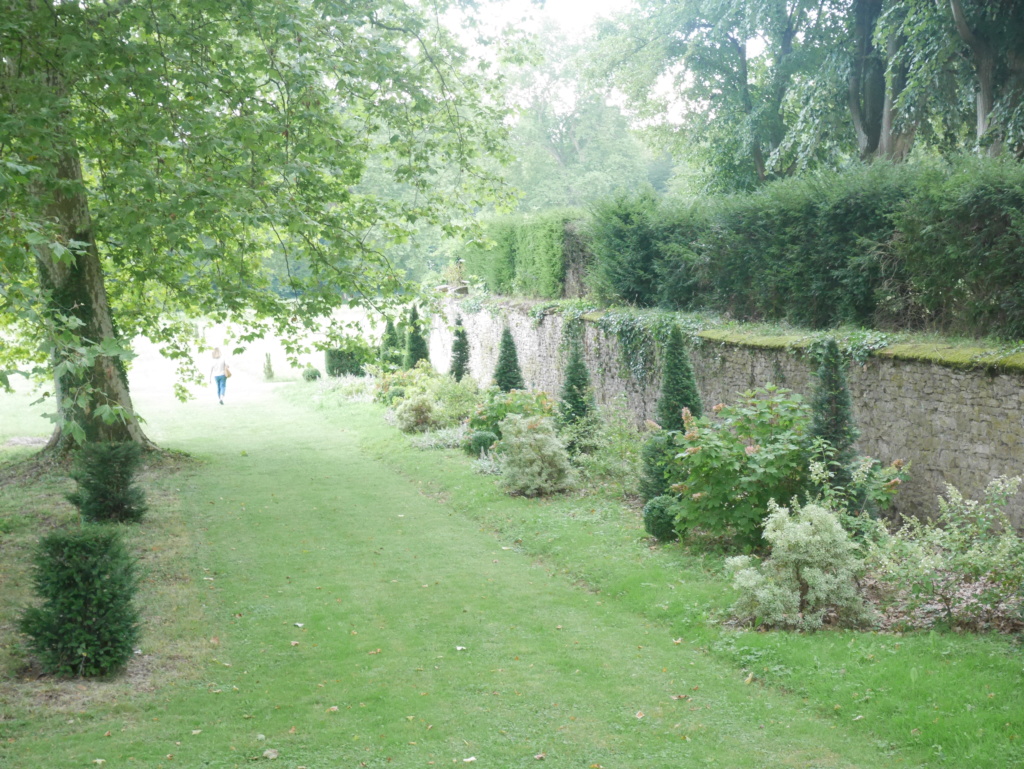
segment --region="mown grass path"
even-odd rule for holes
[[[188,563],[203,616],[204,653],[200,672],[157,690],[60,719],[59,740],[44,719],[7,748],[12,769],[39,767],[130,767],[239,767],[273,760],[273,766],[318,768],[465,766],[500,768],[530,766],[635,769],[694,767],[886,767],[907,765],[883,751],[861,730],[821,719],[797,697],[745,682],[737,669],[719,664],[672,634],[670,627],[639,615],[612,597],[586,590],[456,511],[457,507],[423,493],[422,483],[399,474],[387,457],[388,441],[400,446],[375,407],[356,405],[317,411],[275,393],[243,404],[189,406],[188,416],[151,431],[164,446],[190,451],[203,463],[173,479],[195,544]],[[365,437],[375,434],[376,448],[367,452]]]

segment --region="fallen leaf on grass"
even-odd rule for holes
[[[675,695],[671,695],[671,699],[676,700],[681,700],[688,701],[692,699],[689,695],[681,694],[677,694]]]
[[[380,648],[377,649],[369,652],[368,651],[368,655],[374,655],[382,653]]]
[[[635,716],[637,719],[641,719],[644,718],[644,714],[642,711],[638,711]]]
[[[92,761],[92,763],[97,764],[95,765],[101,766],[105,764],[106,762],[104,759],[98,758]]]
[[[332,706],[328,708],[326,712],[336,712],[339,710],[338,706]]]
[[[192,730],[191,734],[194,736],[197,735],[201,734],[202,730],[196,729],[197,730]]]
[[[543,760],[546,758],[546,754],[542,752],[535,755],[534,754],[534,759],[539,760]]]
[[[296,734],[297,732],[297,728],[294,726],[290,728],[288,733],[291,734]]]
[[[744,681],[745,684],[749,684],[752,683],[755,677],[753,673],[754,672],[751,672]]]
[[[477,758],[472,756],[464,759],[463,760],[464,763],[469,763],[474,762],[478,759],[475,759]]]
[[[854,721],[858,721],[863,719],[865,717],[861,715],[858,715],[853,718]]]
[[[276,760],[279,756],[279,752],[274,749],[267,749],[263,754],[263,758],[270,760]]]
[[[290,642],[290,645],[294,647],[294,646],[298,646],[300,642],[294,640]]]
[[[677,645],[681,644],[683,639],[681,638],[677,638],[675,639],[671,639],[673,640],[673,644]]]

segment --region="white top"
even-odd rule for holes
[[[227,360],[224,356],[214,359],[211,368],[211,377],[224,376],[227,365]]]

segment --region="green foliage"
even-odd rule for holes
[[[664,495],[668,492],[670,484],[666,474],[670,462],[678,452],[675,446],[675,435],[664,431],[658,431],[650,434],[644,442],[641,452],[642,474],[639,486],[639,492],[642,499],[649,500]]]
[[[493,378],[494,383],[501,391],[521,390],[525,389],[525,385],[519,364],[516,346],[510,330],[507,325],[503,330],[500,342],[498,358]]]
[[[485,430],[476,430],[471,432],[463,445],[464,450],[472,457],[477,458],[487,455],[496,442],[499,440],[499,436],[493,432]]]
[[[388,369],[399,368],[404,357],[404,341],[400,336],[392,319],[388,317],[378,351],[378,358],[381,365]]]
[[[558,298],[563,295],[566,266],[566,229],[569,223],[579,218],[580,212],[572,210],[555,210],[526,216],[506,216],[484,221],[484,242],[475,241],[462,247],[458,256],[463,259],[466,274],[482,279],[487,289],[500,294],[528,296],[538,298]]]
[[[377,357],[375,352],[367,342],[360,337],[345,337],[339,346],[325,350],[325,369],[328,377],[338,377],[347,375],[362,376],[364,365],[373,362]]]
[[[990,482],[981,501],[968,500],[952,485],[947,486],[946,497],[939,500],[939,516],[933,521],[905,516],[902,526],[894,535],[876,541],[869,552],[869,562],[872,574],[890,589],[889,599],[898,605],[912,627],[944,622],[947,626],[981,629],[991,628],[1020,618],[1024,586],[1024,542],[1014,529],[1004,510],[1006,504],[1020,487],[1021,479],[1001,476]]]
[[[811,401],[813,418],[810,435],[828,443],[833,450],[836,467],[836,482],[844,484],[849,480],[850,466],[854,456],[853,445],[859,435],[853,421],[852,402],[847,383],[846,372],[847,361],[843,357],[835,340],[829,339],[824,342]]]
[[[539,391],[516,390],[505,392],[496,387],[486,389],[483,401],[478,404],[475,412],[469,420],[470,429],[489,431],[501,436],[501,423],[508,415],[533,416],[553,416],[553,405],[546,393]]]
[[[402,366],[406,369],[414,368],[421,360],[429,360],[429,350],[417,308],[414,304],[410,312],[407,325],[405,347]]]
[[[266,353],[263,368],[263,373],[265,381],[272,381],[275,375],[274,372],[270,353]]]
[[[570,344],[569,358],[566,366],[558,411],[559,422],[563,425],[574,424],[586,419],[596,408],[594,397],[590,384],[590,376],[583,355],[582,343],[575,338]]]
[[[395,413],[399,429],[407,433],[424,432],[441,426],[436,414],[435,399],[428,394],[420,392],[404,398],[396,408]]]
[[[461,318],[457,318],[452,347],[452,357],[450,367],[450,372],[456,381],[461,381],[469,371],[469,363],[470,355],[469,344],[466,330],[463,325]]]
[[[659,255],[651,224],[657,213],[659,203],[652,190],[633,195],[620,194],[597,205],[589,221],[588,232],[593,261],[587,279],[589,289],[601,299],[613,299],[637,306],[651,306],[657,302],[658,279],[655,266]]]
[[[390,372],[379,372],[375,379],[374,386],[374,401],[380,403],[391,406],[397,405],[403,398],[410,397],[415,394],[428,392],[438,375],[430,365],[428,361],[421,361],[413,369],[401,369]]]
[[[684,432],[672,434],[678,455],[670,461],[666,473],[672,492],[680,495],[677,528],[683,536],[699,532],[715,536],[731,536],[739,546],[751,548],[760,545],[761,528],[770,500],[790,499],[811,488],[808,461],[811,445],[809,434],[811,415],[801,397],[784,389],[769,387],[744,393],[738,405],[717,407],[717,419],[687,417]]]
[[[135,476],[142,462],[142,449],[137,443],[86,443],[78,451],[71,474],[78,485],[77,491],[68,495],[68,500],[77,507],[85,521],[110,522],[136,522],[140,520],[148,508],[143,490],[135,484]]]
[[[586,419],[571,425],[564,425],[559,428],[559,433],[570,452],[572,462],[579,472],[582,482],[592,489],[602,485],[611,493],[621,496],[634,495],[640,471],[640,438],[634,420],[634,416],[625,399],[621,398],[611,404],[600,407]]]
[[[573,487],[574,475],[567,451],[559,439],[552,418],[511,414],[500,423],[501,438],[494,448],[501,470],[501,485],[510,494],[531,497],[548,495],[565,491]]]
[[[703,405],[681,331],[678,326],[673,326],[664,351],[661,392],[657,405],[657,420],[662,428],[671,431],[683,430],[683,420],[684,410],[688,410],[695,418],[703,415]]]
[[[675,527],[677,500],[673,495],[662,495],[650,499],[643,508],[644,527],[648,534],[660,541],[671,541],[679,538]]]
[[[317,381],[321,378],[321,374],[320,370],[313,366],[308,366],[302,370],[302,377],[304,381],[309,382]]]
[[[45,672],[60,676],[99,676],[120,670],[130,659],[139,636],[139,615],[133,604],[138,582],[136,565],[116,530],[97,526],[88,526],[80,529],[51,532],[40,541],[34,556],[32,579],[36,594],[42,601],[39,606],[27,608],[20,619],[19,628],[29,638],[28,646],[38,659]]]
[[[733,585],[741,594],[732,611],[740,618],[757,625],[802,630],[816,630],[826,623],[846,627],[859,627],[872,623],[872,614],[858,593],[857,580],[864,570],[863,562],[856,554],[857,548],[833,511],[817,503],[808,503],[792,512],[771,499],[763,535],[771,547],[771,557],[758,566],[748,555],[727,559],[726,566],[733,575]]]

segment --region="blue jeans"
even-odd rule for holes
[[[225,375],[221,375],[215,377],[217,388],[217,396],[219,400],[222,400],[224,397],[226,389],[226,381],[227,377]]]

